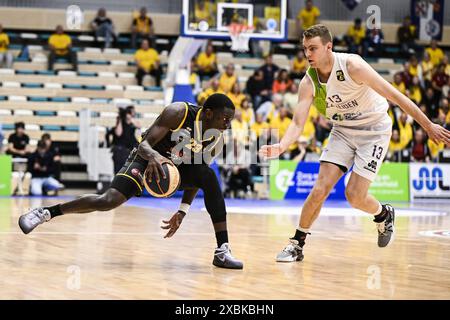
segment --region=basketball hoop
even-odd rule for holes
[[[231,23],[228,28],[232,42],[231,51],[245,52],[249,51],[249,41],[250,37],[253,32],[253,27],[244,24],[236,23]]]

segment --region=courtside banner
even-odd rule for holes
[[[319,167],[319,162],[299,162],[284,160],[274,160],[270,162],[270,199],[274,200],[291,199],[305,199],[311,191],[318,177]],[[341,200],[345,199],[345,189],[344,178],[341,178],[333,189],[328,199]]]
[[[410,163],[410,183],[411,201],[424,200],[446,200],[450,201],[450,164],[443,164],[439,163],[435,164],[415,163]]]
[[[11,185],[10,187],[11,180],[12,164],[12,160],[11,156],[4,155],[0,155],[0,173],[1,171],[0,178],[0,196],[10,196],[11,194]]]
[[[409,201],[409,163],[383,163],[383,164],[376,178],[372,183],[369,192],[371,194],[380,201]]]
[[[444,7],[444,0],[411,0],[411,18],[412,24],[418,28],[418,35],[420,40],[426,40],[428,41],[432,39],[442,40],[443,27]]]

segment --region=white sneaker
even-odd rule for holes
[[[51,219],[51,215],[49,211],[49,210],[42,208],[36,208],[19,217],[19,225],[22,231],[26,234],[30,233],[31,231],[39,225],[50,220]]]

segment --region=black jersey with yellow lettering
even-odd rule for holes
[[[212,153],[213,157],[214,150],[219,142],[222,142],[222,134],[217,130],[213,130],[204,134],[202,132],[202,125],[200,120],[203,108],[189,103],[185,103],[179,107],[184,109],[184,116],[180,124],[176,129],[171,130],[155,145],[151,147],[163,156],[171,160],[176,166],[182,163],[189,164],[196,164],[205,163],[205,153]],[[139,156],[136,156],[134,161],[146,161]],[[142,140],[146,139],[149,129],[142,136]]]

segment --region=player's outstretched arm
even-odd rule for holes
[[[162,140],[164,136],[172,130],[178,128],[185,115],[185,110],[184,103],[174,103],[167,106],[147,131],[142,142],[138,145],[138,155],[149,162],[147,167],[150,179],[154,176],[158,182],[160,178],[160,175],[165,178],[164,170],[162,168],[161,164],[165,162],[170,162],[170,160],[162,156],[155,150],[153,148],[158,142]]]
[[[262,157],[269,158],[276,158],[288,149],[288,147],[296,141],[303,131],[305,123],[307,119],[311,105],[313,101],[313,85],[308,77],[306,75],[301,81],[299,86],[298,103],[294,113],[294,117],[280,143],[272,145],[266,145],[262,146],[259,152]]]
[[[427,133],[430,139],[436,143],[443,142],[446,146],[450,146],[450,132],[441,126],[431,122],[415,103],[396,89],[388,82],[384,79],[365,61],[361,57],[354,55],[348,59],[347,66],[349,74],[354,81],[361,84],[365,84],[369,86],[381,95],[396,104],[400,106],[400,108],[415,119]]]

